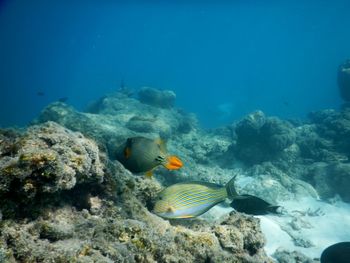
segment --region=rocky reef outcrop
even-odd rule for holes
[[[150,212],[148,208],[152,200],[161,188],[157,181],[134,176],[116,162],[109,164],[109,173],[113,174],[114,194],[111,194],[110,185],[104,188],[100,186],[98,193],[92,190],[84,192],[82,182],[95,180],[95,184],[89,185],[97,187],[103,177],[101,164],[95,159],[95,166],[91,165],[83,178],[79,172],[74,173],[76,184],[63,184],[56,176],[68,176],[61,173],[60,166],[54,166],[50,172],[58,175],[46,178],[32,173],[33,186],[42,183],[50,184],[48,191],[53,195],[59,196],[59,192],[69,193],[64,190],[73,189],[75,194],[85,194],[86,201],[84,206],[79,206],[82,197],[78,195],[70,195],[70,201],[66,200],[60,196],[60,200],[55,202],[48,202],[47,206],[42,206],[34,219],[19,220],[12,214],[4,213],[4,218],[1,222],[0,247],[0,257],[5,262],[167,262],[224,262],[272,262],[266,255],[263,249],[264,243],[264,238],[259,228],[258,220],[251,217],[233,213],[216,222],[205,222],[198,220],[188,222],[183,225],[179,222],[169,222],[158,217]],[[34,146],[44,138],[52,137],[50,148],[40,147],[50,151],[56,150],[55,144],[59,142],[64,145],[70,141],[71,136],[79,141],[88,148],[84,143],[89,141],[80,135],[69,131],[56,124],[49,123],[29,128],[28,135],[35,131],[39,136],[31,141]],[[60,157],[61,165],[68,164],[75,167],[70,161],[65,159],[66,154]],[[44,166],[40,163],[30,164],[34,171]],[[18,166],[16,171],[21,174],[20,169],[27,170],[26,166]],[[89,150],[82,153],[88,159]],[[0,209],[4,209],[5,202],[1,203]],[[26,177],[20,181],[25,185]],[[44,187],[38,191],[46,192]],[[95,158],[100,154],[97,150]],[[11,190],[21,191],[21,188]]]
[[[280,263],[297,263],[301,262],[306,263],[318,263],[319,261],[307,257],[301,253],[295,251],[277,250],[274,254],[274,258]]]
[[[306,178],[313,184],[319,195],[326,199],[330,199],[337,195],[339,195],[345,202],[350,202],[350,195],[349,191],[350,183],[350,163],[334,163],[330,164],[322,162],[318,162],[313,164],[308,168],[308,172]]]
[[[248,164],[256,164],[276,158],[281,155],[283,151],[289,147],[295,142],[296,136],[292,125],[286,121],[283,121],[274,117],[266,117],[264,113],[259,111],[249,114],[249,115],[239,122],[237,124],[235,128],[235,132],[237,136],[237,141],[234,148],[235,154],[239,159]]]
[[[315,191],[308,183],[320,190],[319,195],[326,198],[333,194],[345,195],[340,190],[334,187],[324,195],[326,186],[320,187],[322,180],[318,180],[314,173],[314,164],[319,162],[328,164],[347,162],[349,154],[348,139],[348,109],[338,112],[331,109],[310,114],[310,122],[290,122],[273,117],[268,117],[262,111],[253,112],[235,124],[206,132],[200,128],[194,115],[186,113],[173,107],[161,107],[153,103],[146,104],[123,93],[117,93],[101,98],[90,106],[87,112],[79,112],[64,103],[54,103],[45,108],[36,122],[55,121],[68,128],[81,133],[96,140],[101,147],[106,149],[110,158],[115,158],[117,146],[123,143],[127,137],[140,135],[152,138],[161,137],[167,140],[169,150],[183,159],[185,166],[175,175],[160,169],[156,173],[164,185],[186,180],[201,180],[224,184],[230,180],[235,174],[242,174],[255,182],[254,194],[266,192],[265,181],[274,180],[279,187],[273,187],[267,193],[275,203],[282,196],[286,197],[295,196],[316,196]],[[162,92],[157,91],[153,98],[158,98]],[[247,187],[242,186],[242,191],[248,191],[253,194]],[[342,179],[337,180],[344,180],[345,176],[339,175]]]
[[[191,226],[184,226],[174,223],[170,224],[147,211],[140,202],[128,195],[122,194],[120,198],[132,198],[119,207],[102,200],[98,212],[85,209],[80,211],[68,206],[48,211],[35,221],[23,223],[16,223],[7,221],[3,223],[0,239],[2,246],[2,256],[12,260],[38,262],[169,262],[273,262],[266,257],[263,250],[264,240],[258,226],[257,219],[235,214],[228,215],[225,219],[218,222],[204,224],[192,222]],[[123,209],[127,209],[130,213],[126,219]]]
[[[147,136],[153,138],[160,137],[164,139],[168,139],[179,134],[186,134],[198,128],[198,123],[195,116],[174,108],[169,109],[165,109],[141,103],[137,99],[129,97],[122,93],[118,92],[109,96],[103,97],[88,107],[87,112],[79,112],[64,103],[58,102],[51,104],[43,110],[36,122],[54,121],[74,131],[79,131],[94,139],[108,150],[111,157],[115,154],[116,147],[123,142],[126,138],[134,136]]]
[[[326,145],[329,150],[337,153],[343,155],[335,159],[335,161],[347,161],[350,156],[350,144],[349,140],[350,134],[350,108],[346,108],[339,112],[332,110],[325,110],[311,113],[310,118],[315,125],[316,131],[319,136],[325,141],[327,141]]]
[[[156,107],[165,108],[171,108],[175,105],[176,95],[173,91],[169,90],[160,90],[149,87],[144,87],[139,90],[138,94],[140,102],[151,105]]]
[[[156,138],[160,137],[166,140],[169,152],[178,155],[185,163],[185,167],[173,176],[173,173],[163,173],[159,168],[160,180],[165,178],[170,179],[163,182],[167,184],[190,179],[199,180],[208,180],[208,177],[219,183],[225,183],[230,179],[228,176],[220,178],[217,173],[224,174],[219,164],[226,163],[230,166],[233,162],[226,156],[232,154],[227,150],[232,142],[232,137],[213,132],[208,133],[200,129],[197,119],[194,115],[175,108],[170,108],[166,109],[142,103],[138,100],[118,92],[102,98],[89,106],[86,112],[80,112],[69,106],[63,103],[58,102],[51,104],[45,108],[34,123],[42,123],[48,121],[53,121],[74,131],[78,131],[82,133],[86,136],[95,140],[101,148],[106,149],[108,156],[112,159],[116,159],[118,146],[124,143],[128,137],[137,136],[144,136],[150,138]]]
[[[243,162],[243,173],[251,179],[251,189],[244,187],[244,191],[254,192],[260,195],[265,192],[265,196],[269,196],[273,199],[280,200],[282,196],[318,196],[325,199],[338,195],[345,201],[349,200],[346,188],[350,187],[348,165],[350,150],[349,140],[350,136],[350,109],[346,108],[339,112],[334,110],[326,110],[310,113],[308,122],[293,122],[283,121],[274,117],[266,117],[264,113],[260,111],[250,114],[237,123],[231,126],[233,133],[233,141],[228,149],[232,159]],[[268,192],[266,187],[262,188],[258,185],[265,185],[269,180],[274,180],[274,186]],[[316,192],[310,185],[316,188]]]
[[[238,122],[212,130],[201,129],[195,116],[174,107],[176,95],[172,92],[143,87],[135,99],[130,92],[118,92],[101,98],[87,107],[86,112],[81,112],[62,102],[56,102],[47,106],[26,130],[0,130],[0,215],[1,220],[0,247],[0,260],[39,262],[237,262],[270,262],[264,251],[265,240],[260,230],[259,219],[233,212],[213,221],[198,219],[187,221],[180,220],[166,221],[151,213],[153,202],[158,192],[164,187],[173,183],[191,180],[213,182],[223,185],[236,175],[236,186],[239,193],[255,195],[273,204],[305,197],[328,199],[337,196],[350,203],[349,189],[350,185],[349,151],[350,119],[349,108],[341,111],[328,110],[311,113],[308,122],[293,122],[267,116],[261,111],[251,113]],[[155,179],[149,180],[140,175],[133,175],[118,162],[116,154],[119,145],[131,136],[160,137],[166,140],[169,152],[178,155],[185,164],[180,171],[172,172],[160,168],[155,171]],[[283,262],[296,262],[299,258],[310,260],[298,253],[279,250],[274,257]],[[296,246],[313,245],[304,240],[287,229]]]
[[[80,133],[75,133],[53,122],[49,122],[42,125],[32,126],[22,133],[14,133],[6,131],[1,131],[0,136],[1,140],[0,149],[0,206],[2,211],[5,216],[11,212],[31,212],[31,205],[37,202],[41,199],[62,191],[71,189],[80,184],[98,184],[104,181],[105,157],[99,150],[95,142],[86,138]]]
[[[272,262],[266,255],[263,249],[265,241],[259,227],[259,220],[251,217],[233,213],[215,222],[205,222],[198,220],[184,222],[163,220],[152,213],[152,201],[162,188],[157,181],[134,176],[116,161],[109,161],[92,140],[77,132],[73,132],[53,122],[49,122],[30,127],[22,133],[7,131],[1,131],[1,156],[0,160],[1,196],[0,209],[3,215],[0,225],[0,258],[2,262],[209,262]]]

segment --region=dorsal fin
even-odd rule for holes
[[[124,152],[124,156],[127,160],[131,155],[131,149],[129,147],[125,147]]]

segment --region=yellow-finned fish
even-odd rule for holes
[[[146,176],[152,176],[152,170],[161,165],[170,170],[175,170],[180,169],[183,165],[182,161],[177,157],[172,155],[168,155],[165,142],[160,139],[153,140],[148,138],[142,137],[133,137],[127,139],[125,144],[122,149],[122,153],[119,156],[119,161],[129,170],[134,173],[139,173],[146,172]]]
[[[232,198],[232,199],[238,195],[235,189],[234,182],[235,176],[224,186],[218,185],[213,183],[201,182],[195,182],[197,181],[179,183],[169,186],[159,193],[153,209],[154,213],[161,217],[169,219],[188,218],[196,217],[203,214],[217,204],[223,201],[227,198]]]

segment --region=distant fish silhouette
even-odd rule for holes
[[[285,106],[289,106],[289,102],[288,101],[284,101],[283,103]]]
[[[62,97],[58,99],[59,102],[63,102],[63,103],[67,101],[69,98],[67,97]]]
[[[38,95],[36,96],[44,96],[46,94],[42,91],[38,91],[36,94]]]

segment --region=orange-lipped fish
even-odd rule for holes
[[[152,176],[152,172],[155,168],[159,166],[163,166],[169,170],[175,170],[180,169],[183,165],[182,161],[178,157],[167,153],[166,145],[164,141],[160,139],[151,139],[143,137],[133,137],[127,139],[122,149],[122,153],[119,156],[119,161],[129,170],[134,173],[141,173],[145,172],[148,177]]]

